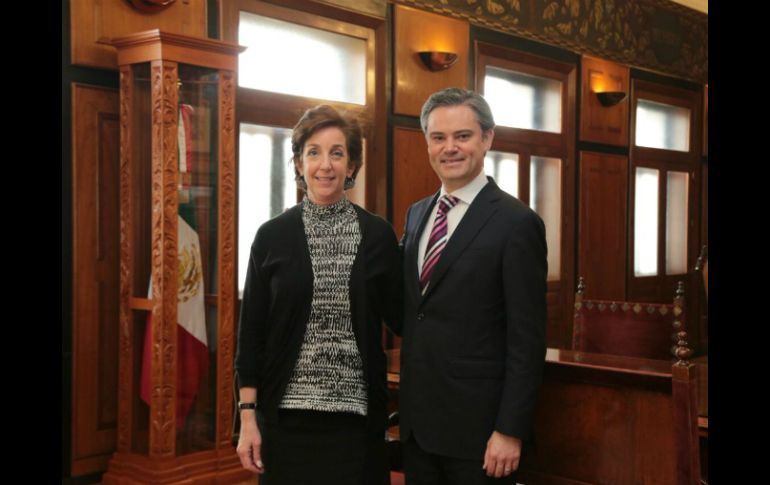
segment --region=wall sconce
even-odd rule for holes
[[[601,104],[606,107],[614,106],[622,101],[626,98],[626,93],[621,91],[607,91],[603,92],[594,92],[598,99]]]
[[[457,61],[458,56],[456,53],[431,51],[420,51],[418,54],[423,64],[431,71],[439,71],[447,69]]]
[[[126,0],[134,9],[141,12],[150,13],[155,13],[165,9],[170,6],[177,0]]]

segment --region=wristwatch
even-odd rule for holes
[[[255,402],[238,402],[238,409],[241,410],[247,409],[251,409],[255,410],[257,406]]]

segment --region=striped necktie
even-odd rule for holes
[[[420,278],[420,288],[423,293],[430,279],[431,275],[448,240],[447,223],[447,212],[459,202],[459,198],[446,194],[439,199],[439,204],[436,216],[429,238],[427,245]]]

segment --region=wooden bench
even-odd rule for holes
[[[677,334],[685,330],[684,282],[679,282],[672,303],[656,303],[595,300],[585,299],[583,295],[586,287],[584,278],[580,277],[574,305],[573,332],[572,348],[577,351],[657,359],[673,359],[678,340]]]
[[[613,484],[618,485],[655,484],[700,485],[696,366],[683,360],[673,364],[667,361],[549,349],[541,392],[534,418],[534,445],[524,452],[518,481],[530,485],[544,484],[559,485]]]

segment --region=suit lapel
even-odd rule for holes
[[[499,199],[500,190],[494,182],[490,180],[479,193],[473,201],[447,243],[436,265],[426,292],[423,298],[427,298],[440,284],[448,269],[457,258],[461,256],[464,250],[497,210],[495,202]]]
[[[432,209],[438,197],[439,191],[431,197],[422,200],[415,205],[410,222],[411,227],[407,227],[407,231],[412,232],[406,241],[405,254],[407,265],[408,277],[407,279],[408,285],[407,289],[415,299],[415,301],[419,301],[421,297],[421,293],[419,287],[418,255],[419,243],[425,228],[428,223]]]

